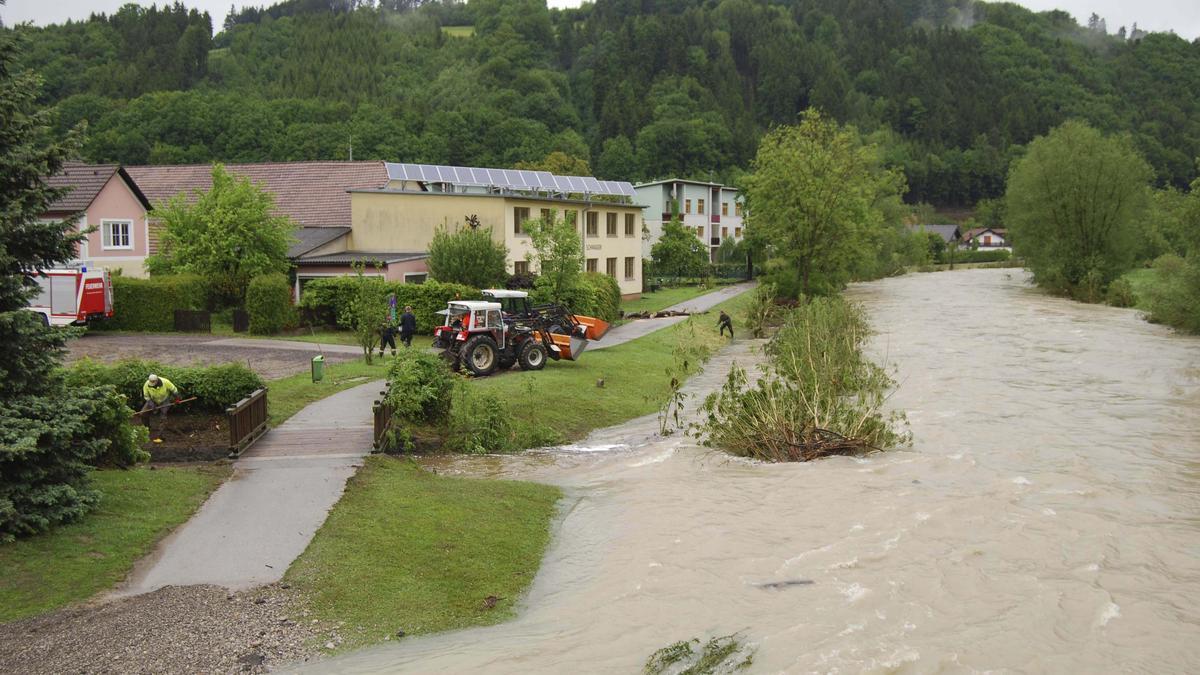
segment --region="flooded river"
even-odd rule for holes
[[[727,459],[679,438],[654,439],[655,420],[643,420],[561,452],[455,461],[439,470],[549,481],[564,486],[567,496],[548,556],[515,620],[502,625],[403,641],[314,665],[316,671],[347,673],[413,672],[432,673],[638,673],[650,653],[676,640],[741,632],[757,649],[752,672],[1196,672],[1200,667],[1200,342],[1143,322],[1131,311],[1077,304],[1036,294],[1016,269],[911,275],[854,287],[849,295],[866,304],[878,333],[871,349],[899,369],[894,406],[907,411],[915,439],[913,448],[860,459],[838,458],[801,465],[765,465]],[[690,385],[699,389],[714,385],[732,357],[744,364],[755,359],[752,343],[742,341]],[[764,581],[811,580],[812,584],[763,589]]]

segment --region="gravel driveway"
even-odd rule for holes
[[[219,344],[224,340],[221,336],[181,334],[105,334],[101,332],[91,332],[80,338],[68,342],[68,363],[84,358],[107,362],[130,358],[153,360],[172,365],[211,365],[235,362],[244,364],[263,378],[269,380],[309,371],[312,356],[322,353],[316,344],[295,342],[288,343],[288,348],[273,347],[272,340],[238,340],[239,345]],[[347,353],[345,346],[335,345],[324,349],[327,362],[343,362],[359,358],[361,354]]]

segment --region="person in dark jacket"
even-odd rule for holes
[[[413,336],[416,330],[416,320],[412,310],[411,306],[405,306],[404,311],[400,318],[399,324],[401,340],[406,347],[411,347]]]
[[[385,346],[390,347],[392,355],[396,355],[396,346],[394,338],[395,333],[395,329],[390,323],[384,322],[379,328],[380,336],[379,352],[381,357],[384,355]]]
[[[730,338],[733,339],[733,329],[731,317],[726,312],[722,310],[719,316],[719,320],[718,324],[721,336],[724,336],[725,329],[728,329]]]

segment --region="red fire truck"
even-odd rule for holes
[[[113,297],[111,280],[107,270],[92,270],[82,268],[43,270],[36,278],[41,290],[31,301],[28,309],[42,316],[43,323],[52,326],[85,325],[91,321],[113,317]]]

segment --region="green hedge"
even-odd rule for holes
[[[597,317],[610,322],[618,319],[621,300],[621,292],[617,281],[612,277],[605,274],[593,273],[584,273],[582,280],[585,285],[591,287],[593,294],[593,305],[590,312],[581,310],[574,310],[580,313]]]
[[[1011,258],[1011,251],[1000,249],[1002,250],[956,250],[953,255],[953,260],[955,264],[992,262],[1007,261]],[[941,254],[939,258],[940,263],[945,264],[951,262],[950,252],[946,251]]]
[[[63,370],[66,385],[73,388],[100,385],[111,385],[126,398],[127,405],[138,410],[143,403],[142,387],[149,373],[157,374],[170,380],[178,387],[185,398],[195,396],[198,400],[186,404],[185,411],[219,413],[264,385],[260,377],[241,364],[233,363],[214,366],[181,367],[165,365],[154,361],[124,360],[108,365],[84,359]]]
[[[142,279],[119,276],[112,277],[114,316],[109,320],[97,323],[97,327],[106,329],[157,332],[174,330],[174,309],[196,310],[204,308],[207,290],[203,278],[192,275],[178,275]]]
[[[249,283],[246,294],[246,310],[249,316],[249,329],[251,333],[265,335],[273,334],[295,324],[295,310],[291,302],[291,287],[285,274],[277,273],[254,277]]]
[[[406,305],[412,306],[417,322],[417,331],[428,335],[437,326],[442,325],[443,317],[435,312],[445,309],[448,302],[457,296],[463,299],[477,299],[481,297],[479,290],[465,285],[439,282],[431,280],[420,284],[407,284],[399,282],[386,282],[386,293],[396,293],[397,305],[397,318]],[[305,285],[299,305],[315,316],[325,316],[332,319],[339,328],[353,329],[350,307],[356,292],[357,276],[345,276],[312,280]]]

